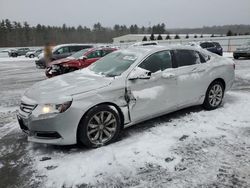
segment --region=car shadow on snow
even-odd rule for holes
[[[135,134],[143,132],[148,130],[154,127],[157,127],[159,124],[166,123],[173,121],[175,119],[181,118],[186,116],[192,113],[197,112],[205,111],[205,109],[200,105],[196,106],[194,106],[182,109],[177,111],[148,120],[132,126],[127,128],[123,130],[120,137],[116,142],[121,142],[126,139],[129,139],[132,134]],[[70,145],[64,146],[56,145],[52,145],[35,143],[31,143],[30,142],[32,150],[41,152],[46,155],[46,154],[50,153],[50,154],[59,152],[61,153],[62,152],[66,154],[68,154],[75,153],[92,150],[80,144]],[[228,103],[232,104],[237,103],[238,99],[236,96],[227,94],[225,95],[225,99],[224,101],[219,109],[224,107],[225,102],[226,100],[226,104]]]
[[[116,142],[121,142],[126,139],[129,139],[131,134],[135,134],[143,132],[148,130],[153,127],[155,127],[160,124],[170,122],[174,119],[180,118],[194,112],[199,112],[203,110],[205,110],[200,106],[195,106],[187,108],[171,113],[155,118],[145,121],[127,128],[123,130],[120,137]],[[66,154],[75,153],[91,150],[80,144],[71,145],[63,146],[57,145],[53,145],[34,143],[30,143],[31,148],[35,151],[38,151],[44,154],[62,152]]]

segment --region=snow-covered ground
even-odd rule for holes
[[[222,107],[213,111],[205,111],[199,106],[186,109],[151,120],[126,129],[121,139],[113,144],[92,150],[75,146],[54,146],[27,142],[24,134],[20,130],[15,115],[20,98],[24,91],[35,82],[46,79],[43,71],[35,68],[34,60],[18,58],[14,61],[0,59],[0,82],[1,86],[0,97],[0,187],[119,187],[250,187],[250,100],[250,60],[236,60],[236,81],[232,90],[226,94]],[[230,54],[225,54],[230,58]]]

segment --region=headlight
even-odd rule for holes
[[[69,101],[61,104],[46,104],[42,106],[42,114],[49,114],[62,113],[64,112],[71,106],[72,102],[73,101]]]

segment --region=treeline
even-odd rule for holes
[[[201,28],[189,28],[173,29],[169,29],[167,30],[171,33],[184,34],[198,33],[209,34],[220,35],[224,35],[228,33],[230,31],[232,32],[232,36],[239,35],[250,35],[250,25],[245,25],[241,24],[239,25],[232,25],[214,26],[205,26]]]
[[[0,21],[0,46],[3,47],[29,46],[41,46],[48,42],[55,44],[66,43],[108,43],[112,42],[112,38],[123,35],[128,34],[147,34],[154,33],[161,34],[166,33],[165,27],[165,23],[155,25],[151,27],[140,27],[135,24],[128,27],[125,25],[120,25],[116,24],[113,28],[104,27],[99,23],[94,24],[92,28],[84,26],[79,25],[78,27],[71,27],[64,24],[60,27],[56,26],[47,26],[39,24],[35,26],[31,26],[26,22],[22,23],[18,22],[13,22],[7,19]]]
[[[144,40],[162,40],[161,34],[166,34],[173,33],[177,35],[173,39],[178,39],[180,38],[178,34],[186,34],[186,38],[189,38],[188,34],[194,34],[192,33],[200,34],[193,38],[203,37],[202,34],[212,34],[211,37],[213,37],[217,34],[225,35],[229,36],[238,35],[250,35],[250,25],[234,25],[216,26],[199,28],[189,29],[170,29],[166,30],[166,27],[164,23],[155,25],[151,27],[139,26],[135,24],[129,26],[116,24],[114,27],[104,27],[99,23],[94,24],[92,28],[84,26],[72,27],[65,24],[61,26],[47,26],[39,24],[35,26],[31,26],[26,22],[21,23],[14,21],[13,22],[8,19],[0,21],[0,47],[35,46],[41,46],[48,42],[55,44],[66,43],[110,43],[114,37],[129,34],[152,34],[149,38],[144,37],[143,41]],[[163,39],[171,39],[170,35]]]

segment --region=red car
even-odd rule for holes
[[[96,48],[84,49],[75,53],[75,54],[63,59],[52,61],[49,66],[48,68],[47,66],[45,73],[48,78],[63,74],[77,70],[87,67],[99,59],[108,54],[118,49],[116,48],[107,47],[103,48]]]

